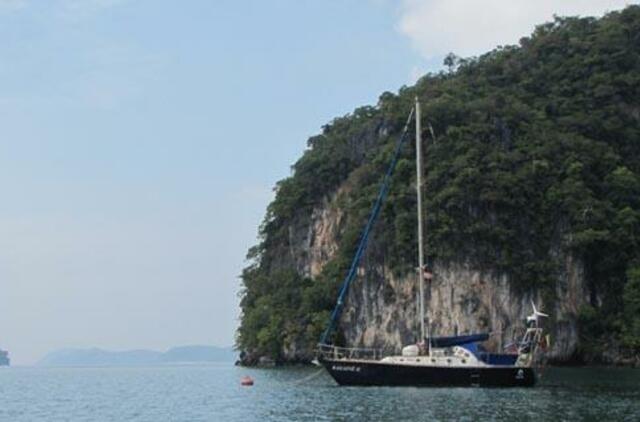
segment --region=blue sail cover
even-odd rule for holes
[[[450,347],[486,341],[489,337],[489,333],[482,333],[478,334],[473,334],[461,336],[435,337],[430,339],[432,347]]]
[[[477,343],[473,342],[462,345],[462,347],[466,349],[480,360],[488,365],[511,366],[515,365],[519,354],[509,354],[491,353],[485,352]]]
[[[462,346],[480,360],[489,365],[510,366],[514,365],[516,363],[518,356],[517,354],[508,354],[488,353],[479,348],[477,343],[478,343],[488,340],[490,334],[484,333],[474,334],[461,336],[443,337],[436,337],[431,339],[431,343],[432,347],[445,347]]]

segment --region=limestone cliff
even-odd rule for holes
[[[571,360],[576,354],[579,342],[577,317],[580,307],[589,303],[589,294],[582,261],[560,247],[551,253],[558,256],[563,264],[557,270],[554,289],[555,300],[546,302],[542,294],[534,289],[522,291],[513,287],[508,275],[489,269],[481,269],[469,262],[436,262],[433,268],[434,277],[427,296],[426,308],[433,335],[450,335],[490,331],[494,334],[489,345],[499,350],[522,334],[525,317],[531,313],[531,301],[535,302],[551,315],[545,325],[553,340],[548,356],[552,360],[562,362]],[[411,274],[399,278],[383,264],[385,258],[379,255],[382,248],[375,236],[349,294],[347,304],[341,322],[345,343],[357,347],[374,347],[398,352],[402,346],[415,341],[417,330],[417,278]],[[298,272],[312,278],[317,277],[326,263],[333,257],[339,248],[343,214],[335,202],[343,189],[338,189],[337,193],[324,200],[321,205],[313,209],[306,225],[290,227],[291,238],[290,253]],[[312,357],[303,345],[289,344],[284,359],[294,361],[308,360]]]

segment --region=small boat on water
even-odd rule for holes
[[[348,273],[342,285],[339,296],[328,326],[322,337],[317,350],[317,362],[324,367],[339,385],[380,386],[483,386],[502,387],[533,386],[536,381],[535,365],[537,352],[546,344],[539,318],[548,316],[538,311],[532,301],[533,312],[526,320],[526,330],[523,336],[511,346],[509,353],[490,353],[483,349],[482,342],[489,340],[490,333],[482,333],[445,337],[435,337],[431,335],[428,322],[425,317],[425,283],[430,284],[434,275],[425,267],[424,258],[422,209],[422,153],[420,103],[417,98],[415,106],[411,112],[396,148],[394,157],[385,176],[377,199],[374,205]],[[418,259],[417,267],[419,290],[418,298],[419,310],[419,342],[403,347],[400,353],[387,355],[382,350],[357,348],[338,347],[331,342],[341,315],[349,287],[356,275],[359,264],[366,247],[369,234],[378,215],[390,184],[390,180],[414,114],[415,114],[416,140]]]

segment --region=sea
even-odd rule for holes
[[[22,367],[0,368],[0,421],[23,422],[89,421],[93,422],[112,421],[150,422],[167,421],[436,421],[475,421],[488,420],[518,422],[527,421],[640,421],[640,370],[611,368],[547,368],[535,388],[442,388],[372,387],[338,387],[322,369],[313,367],[296,368],[250,369],[224,364],[140,367],[84,367],[62,368]],[[247,374],[256,381],[252,387],[241,387],[240,379]]]

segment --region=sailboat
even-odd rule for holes
[[[541,318],[549,316],[537,310],[532,300],[533,313],[526,318],[526,330],[520,340],[515,343],[511,353],[487,353],[480,344],[489,339],[490,333],[482,333],[445,337],[433,337],[430,332],[430,325],[425,317],[425,281],[430,285],[433,275],[425,266],[423,238],[421,108],[418,97],[408,118],[396,147],[394,156],[381,185],[380,191],[364,230],[350,268],[342,286],[328,326],[318,345],[316,362],[324,367],[339,385],[378,386],[489,386],[504,387],[533,386],[536,381],[535,365],[537,354],[544,342]],[[419,342],[403,347],[399,354],[385,355],[382,350],[357,348],[339,347],[331,342],[340,318],[350,284],[354,280],[370,234],[388,190],[391,178],[414,115],[415,122],[417,187],[418,271]]]

